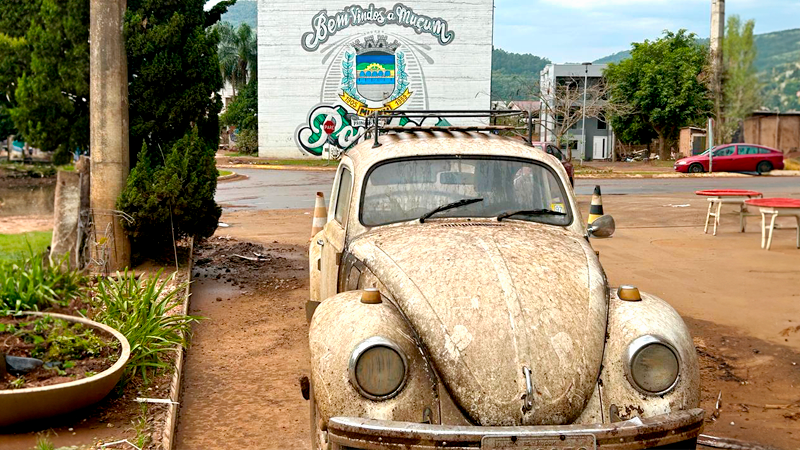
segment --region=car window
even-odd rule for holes
[[[761,149],[757,147],[749,146],[738,146],[738,154],[741,155],[752,155],[759,154]]]
[[[571,223],[572,215],[565,189],[558,178],[548,166],[531,160],[515,159],[446,157],[442,158],[407,159],[390,161],[373,168],[368,175],[363,188],[360,214],[361,222],[366,226],[377,226],[419,219],[423,215],[441,206],[461,200],[481,198],[482,201],[436,214],[433,218],[462,217],[494,217],[510,211],[542,209],[564,212],[563,215],[542,214],[534,215],[517,215],[512,218],[563,226]]]
[[[728,146],[726,147],[720,148],[714,151],[713,154],[714,157],[729,156],[734,154],[735,148],[734,146]]]
[[[554,156],[561,161],[564,161],[564,157],[561,151],[555,147],[551,145],[550,144],[547,148],[547,153],[548,153]]]
[[[352,187],[352,175],[346,167],[343,167],[341,172],[339,186],[337,194],[337,200],[334,219],[341,224],[344,224],[349,210]]]
[[[759,148],[759,154],[771,154],[774,153],[770,150],[768,149]]]

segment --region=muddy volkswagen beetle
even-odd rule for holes
[[[611,236],[614,222],[606,215],[586,227],[562,164],[552,156],[519,140],[470,129],[417,127],[359,144],[344,156],[336,174],[324,229],[311,239],[310,251],[311,298],[308,304],[310,355],[310,402],[313,449],[585,449],[694,448],[704,420],[699,404],[699,368],[692,339],[681,317],[664,301],[630,286],[610,287],[589,238]]]

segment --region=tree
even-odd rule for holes
[[[775,68],[771,76],[770,88],[766,93],[769,106],[775,106],[778,111],[800,111],[800,61],[793,63],[786,63]]]
[[[217,25],[217,30],[220,36],[219,56],[220,68],[223,78],[232,86],[235,98],[237,92],[244,88],[250,80],[257,78],[257,42],[256,35],[248,24],[243,23],[236,29],[229,23],[223,22]]]
[[[131,151],[140,150],[126,187],[118,201],[118,208],[135,218],[134,223],[126,225],[136,251],[141,255],[162,252],[173,237],[191,236],[200,238],[210,236],[216,228],[221,211],[214,201],[217,173],[213,159],[219,143],[219,114],[222,104],[219,94],[222,84],[217,52],[219,40],[217,30],[209,27],[224,10],[217,7],[231,3],[223,2],[209,12],[203,12],[204,0],[187,0],[166,3],[162,0],[129,0],[125,21],[126,45],[128,60],[131,131]]]
[[[726,34],[723,44],[724,65],[723,86],[723,115],[724,119],[719,126],[720,131],[719,142],[730,142],[741,126],[742,121],[746,118],[761,105],[762,99],[760,94],[761,88],[754,65],[756,57],[756,50],[753,33],[755,21],[750,20],[743,24],[737,14],[728,18]]]
[[[653,129],[659,140],[659,158],[669,159],[671,145],[676,142],[681,127],[702,123],[710,114],[712,107],[708,90],[703,79],[708,50],[696,42],[694,34],[681,30],[676,33],[666,31],[660,39],[632,44],[631,57],[618,63],[610,64],[604,74],[610,85],[610,102],[616,104],[626,104],[633,107],[628,114],[617,114],[612,121],[618,134],[626,134],[625,124],[635,125],[640,128],[645,124]],[[634,120],[623,116],[634,114],[639,117]],[[644,129],[633,134],[641,137]]]
[[[130,145],[133,160],[145,141],[152,149],[160,148],[165,152],[197,126],[200,135],[214,150],[218,144],[218,115],[223,103],[217,93],[223,88],[217,54],[218,36],[215,31],[206,29],[207,16],[216,10],[203,12],[204,0],[166,1],[160,0],[129,0],[125,21],[126,47],[128,58],[130,117],[131,122]]]
[[[222,124],[226,126],[232,126],[241,130],[246,129],[257,130],[258,92],[258,80],[253,78],[240,93],[228,106],[226,112],[221,115],[220,119]]]
[[[10,115],[19,130],[31,144],[46,151],[55,151],[54,160],[56,164],[68,163],[71,159],[71,153],[76,149],[87,149],[89,144],[89,2],[85,0],[42,0],[37,20],[33,20],[26,34],[26,38],[30,51],[30,65],[18,80],[18,85],[15,94],[16,106],[10,109]]]
[[[257,78],[253,78],[228,106],[227,110],[220,118],[222,125],[233,127],[238,130],[238,137],[236,141],[236,147],[239,152],[251,154],[257,152],[258,148],[258,141],[257,137],[258,131],[257,117],[258,105],[258,82]]]
[[[144,145],[136,165],[132,170],[125,189],[118,200],[118,208],[128,213],[133,219],[132,223],[122,222],[131,237],[139,254],[152,254],[171,247],[172,238],[179,239],[185,237],[207,237],[213,234],[222,210],[214,201],[217,173],[213,152],[208,151],[207,144],[195,128],[164,153]],[[156,162],[163,161],[163,165]]]
[[[509,52],[497,48],[492,51],[492,74],[491,99],[500,101],[521,100],[530,100],[530,86],[538,86],[540,73],[550,61],[548,59],[529,54],[520,54]]]
[[[15,95],[18,79],[29,65],[30,53],[25,36],[33,19],[38,15],[42,0],[4,0],[0,13],[0,140],[10,135],[19,133],[10,116],[10,110],[16,106]]]
[[[571,132],[584,118],[596,118],[607,121],[609,117],[616,113],[618,115],[628,111],[628,106],[623,103],[611,103],[607,102],[609,89],[605,80],[589,79],[588,86],[584,87],[585,78],[577,77],[559,78],[557,84],[548,84],[538,87],[541,93],[538,97],[541,101],[543,116],[540,121],[541,126],[552,134],[558,146],[568,144],[567,137]],[[571,160],[571,152],[567,152],[567,157]],[[584,106],[584,97],[586,101]]]

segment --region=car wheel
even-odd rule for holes
[[[700,173],[704,172],[703,166],[700,164],[691,164],[688,170],[691,173]]]
[[[759,163],[757,167],[757,171],[759,174],[766,173],[770,172],[773,168],[772,164],[767,161],[763,161]]]

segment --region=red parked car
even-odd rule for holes
[[[779,171],[784,168],[783,155],[781,151],[766,147],[752,144],[727,144],[713,147],[702,154],[676,160],[674,167],[677,172],[690,173],[700,173],[709,171],[709,151],[713,152],[712,166],[713,172],[751,172],[766,173],[774,169]]]
[[[532,142],[532,146],[549,154],[553,156],[561,162],[565,169],[568,175],[569,179],[571,185],[574,186],[574,168],[570,161],[568,160],[559,148],[552,143],[546,142]]]

